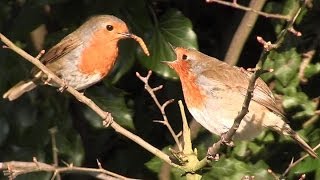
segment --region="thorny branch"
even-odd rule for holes
[[[269,41],[270,42],[266,42],[262,37],[257,37],[257,41],[263,45],[263,51],[260,57],[259,62],[256,66],[255,71],[251,76],[248,86],[244,102],[243,103],[242,108],[237,117],[235,118],[234,123],[227,133],[223,135],[219,141],[215,143],[210,147],[208,149],[207,157],[208,159],[212,159],[218,151],[222,143],[227,144],[232,142],[232,138],[239,126],[241,122],[244,117],[248,112],[248,110],[253,93],[255,83],[259,76],[265,72],[268,72],[265,70],[260,69],[263,65],[266,58],[271,50],[274,49],[278,48],[282,43],[284,39],[288,32],[297,32],[292,30],[293,29],[293,25],[301,11],[306,5],[305,1],[296,11],[290,19],[285,29],[281,31],[278,37],[276,42],[273,44]]]
[[[167,118],[165,111],[166,106],[173,102],[174,100],[175,99],[171,99],[167,101],[163,104],[161,105],[157,98],[155,94],[155,92],[163,88],[163,85],[153,88],[150,87],[149,83],[149,79],[152,73],[152,71],[148,71],[148,73],[145,77],[141,76],[138,72],[136,72],[136,76],[146,85],[144,87],[150,95],[159,109],[163,117],[163,120],[158,121],[154,121],[160,123],[161,123],[167,127],[172,136],[178,147],[179,151],[182,151],[182,147],[180,141],[179,143],[179,138],[178,134],[175,133],[170,124]]]
[[[233,2],[230,2],[222,0],[206,0],[207,3],[216,3],[231,7],[238,9],[240,9],[246,11],[250,11],[258,14],[267,18],[283,19],[284,20],[289,21],[291,19],[290,16],[286,15],[277,14],[273,14],[259,11],[255,9],[250,8],[245,6],[243,6],[237,3],[237,0],[233,0]]]

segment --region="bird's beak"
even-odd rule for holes
[[[171,68],[173,68],[174,64],[174,61],[162,61],[160,62],[167,65]]]
[[[120,34],[122,37],[127,38],[131,38],[135,40],[137,42],[138,42],[142,49],[144,53],[148,56],[150,56],[150,55],[149,51],[142,38],[139,37],[134,34],[127,32],[125,33],[117,33]]]
[[[119,34],[126,38],[132,38],[132,34],[128,32],[124,33],[117,33]]]

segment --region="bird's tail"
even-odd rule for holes
[[[37,86],[34,80],[30,80],[28,81],[21,81],[17,84],[11,88],[4,94],[3,93],[3,98],[8,99],[11,101],[12,101],[18,98],[23,94],[26,92],[30,91],[36,87]]]
[[[315,152],[301,137],[294,131],[289,127],[289,129],[287,131],[288,135],[298,143],[308,154],[314,158],[318,158],[318,156]]]

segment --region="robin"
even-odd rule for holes
[[[211,132],[217,135],[222,136],[230,129],[243,104],[250,78],[252,73],[237,67],[231,66],[215,58],[206,55],[196,50],[177,47],[175,50],[176,56],[176,60],[172,62],[165,61],[170,67],[176,71],[180,78],[181,83],[186,104],[188,109],[197,122]],[[262,132],[264,128],[269,128],[283,135],[289,136],[294,140],[312,157],[316,158],[318,156],[307,143],[286,123],[284,114],[281,109],[277,106],[275,99],[271,91],[264,81],[259,78],[256,82],[255,88],[253,92],[253,97],[249,107],[249,113],[243,119],[232,140],[246,140],[254,138]]]
[[[91,18],[76,30],[68,35],[46,53],[43,56],[40,60],[54,73],[66,82],[66,85],[70,86],[78,90],[82,90],[89,87],[102,80],[111,70],[118,56],[118,43],[120,39],[131,38],[137,41],[145,52],[145,54],[149,56],[149,52],[141,38],[129,32],[127,25],[117,17],[109,15],[99,15]],[[6,92],[3,96],[11,101],[16,99],[26,92],[27,92],[35,88],[38,84],[42,84],[45,82],[52,86],[59,86],[51,81],[43,72],[38,69],[32,69],[33,78],[25,81],[21,81]]]

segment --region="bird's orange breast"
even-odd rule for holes
[[[105,30],[101,30],[96,32],[92,35],[92,38],[88,46],[84,47],[83,51],[81,55],[81,59],[79,65],[78,64],[79,69],[82,73],[89,74],[99,73],[103,76],[107,75],[112,67],[118,55],[118,51],[117,42],[118,42],[115,37],[111,37],[106,35],[104,31]]]
[[[175,68],[175,69],[179,75],[182,85],[184,96],[186,102],[189,108],[190,107],[197,108],[201,108],[204,104],[205,100],[205,96],[203,92],[201,90],[199,86],[196,82],[196,78],[195,75],[188,70],[190,68],[188,64],[182,61]]]

